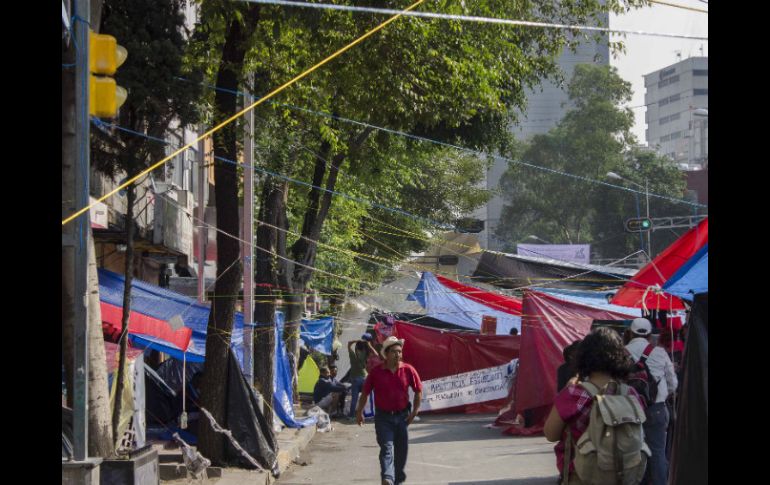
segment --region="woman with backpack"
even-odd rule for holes
[[[553,407],[545,423],[544,432],[548,441],[558,441],[555,450],[558,468],[564,485],[614,484],[621,485],[637,484],[641,481],[649,454],[649,450],[644,443],[642,424],[645,420],[643,404],[635,390],[623,383],[634,364],[618,334],[610,328],[602,327],[587,335],[578,347],[575,357],[575,365],[579,378],[573,378],[555,398]]]

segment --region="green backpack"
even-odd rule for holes
[[[565,472],[569,470],[569,458],[574,448],[574,457],[575,472],[583,485],[638,485],[643,478],[648,458],[652,453],[645,442],[642,424],[646,418],[645,413],[639,401],[629,394],[629,386],[611,381],[601,389],[588,382],[581,382],[580,385],[592,395],[594,403],[591,410],[588,428],[574,445],[569,428],[567,447],[565,451]],[[606,394],[608,386],[620,386],[619,391],[614,394]]]

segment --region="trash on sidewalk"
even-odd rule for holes
[[[329,415],[318,406],[314,406],[307,411],[307,417],[313,416],[317,416],[317,432],[326,432],[333,431],[333,429]]]

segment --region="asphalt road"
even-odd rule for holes
[[[425,415],[410,427],[409,453],[406,470],[407,484],[488,485],[555,485],[557,481],[553,444],[546,441],[544,437],[512,437],[501,434],[501,430],[483,428],[494,420],[494,415]],[[327,433],[317,433],[302,455],[276,482],[281,485],[318,484],[380,484],[378,457],[379,448],[376,442],[373,423],[369,421],[362,427],[343,421],[334,421],[334,431]]]

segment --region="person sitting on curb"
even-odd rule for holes
[[[320,369],[320,375],[319,379],[315,385],[313,393],[313,397],[314,403],[333,417],[337,417],[340,400],[344,403],[344,398],[347,391],[347,386],[334,379],[329,368],[325,366]]]

